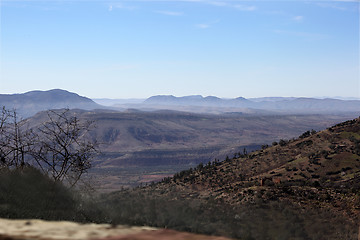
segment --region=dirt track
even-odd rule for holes
[[[133,227],[120,225],[116,226],[112,226],[108,224],[82,224],[71,222],[59,221],[25,220],[18,220],[0,219],[0,240],[206,240],[230,240],[223,237],[216,237],[179,232],[171,230],[146,227]]]

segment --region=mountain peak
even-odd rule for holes
[[[238,97],[234,99],[237,100],[243,100],[241,101],[248,100],[246,98],[242,97]]]
[[[68,108],[72,109],[77,108],[88,110],[99,108],[101,108],[101,106],[97,104],[90,99],[68,91],[60,89],[51,89],[53,90],[43,91],[37,90],[24,93],[20,94],[16,94],[0,95],[0,101],[2,105],[9,109],[16,109],[20,115],[24,117],[28,117],[37,113],[37,112],[52,109]]]

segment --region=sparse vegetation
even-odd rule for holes
[[[181,230],[192,231],[224,235],[220,229],[226,229],[225,235],[242,239],[246,236],[255,239],[262,239],[266,237],[270,239],[288,238],[311,239],[357,239],[357,224],[359,217],[359,205],[355,200],[360,191],[359,181],[356,174],[352,174],[350,179],[344,177],[355,171],[355,166],[359,166],[355,157],[346,157],[355,142],[355,140],[339,143],[341,134],[335,134],[345,130],[340,127],[333,127],[331,138],[326,131],[318,133],[312,131],[295,140],[287,141],[283,140],[281,146],[266,148],[256,152],[244,154],[234,154],[233,159],[227,158],[222,162],[215,161],[178,174],[175,178],[167,178],[163,182],[153,185],[149,188],[138,188],[131,191],[114,193],[111,199],[120,199],[119,206],[126,204],[126,196],[136,193],[144,198],[153,199],[157,202],[168,199],[157,206],[163,206],[167,203],[177,205],[176,209],[167,208],[163,211],[155,207],[156,216],[163,216],[149,222],[158,226],[166,226]],[[255,215],[258,210],[266,220],[271,233],[259,227],[259,219],[253,218],[234,223],[231,219],[232,213],[243,217],[250,208]],[[279,203],[292,217],[288,219],[279,213],[279,209],[272,207]],[[180,212],[188,212],[181,224],[168,221],[176,216],[183,216]],[[359,132],[358,122],[354,121],[358,125],[346,125],[350,132]],[[205,226],[209,226],[215,221],[218,227],[209,232]],[[197,215],[201,215],[206,223],[203,227]],[[222,212],[211,216],[204,209],[211,209],[211,213]],[[149,223],[141,218],[132,222]],[[280,226],[297,226],[293,229],[289,228],[284,229]],[[227,228],[230,221],[234,228]],[[334,145],[333,149],[329,148],[329,142]],[[126,217],[117,219],[126,222]],[[317,222],[318,226],[314,227],[312,222]],[[144,209],[152,208],[149,206],[143,206]],[[129,214],[130,218],[134,218],[134,214]],[[142,213],[146,215],[146,211],[141,209]],[[194,216],[189,213],[195,213],[199,214]],[[225,221],[227,225],[223,227]]]
[[[249,203],[244,205],[233,206],[213,197],[202,199],[197,196],[188,195],[186,198],[182,193],[168,192],[168,194],[162,194],[155,192],[151,194],[144,189],[139,189],[115,193],[106,200],[106,204],[111,208],[111,214],[113,223],[131,224],[138,225],[147,225],[171,228],[176,230],[215,235],[221,235],[241,239],[251,238],[256,239],[288,239],[296,237],[303,239],[321,239],[328,238],[341,239],[346,236],[346,239],[356,239],[357,233],[355,225],[340,216],[327,212],[322,212],[320,209],[316,210],[303,211],[298,207],[290,203],[279,201],[276,198],[269,201],[264,201],[261,197],[269,192],[266,191],[261,194],[257,194],[250,188],[245,194],[254,197],[254,204]],[[318,223],[316,227],[312,226],[314,222]]]

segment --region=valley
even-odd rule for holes
[[[354,116],[356,114],[322,115],[265,115],[261,116],[230,114],[200,114],[170,111],[146,112],[137,111],[127,112],[120,112],[108,110],[96,110],[92,111],[78,110],[71,110],[71,114],[85,121],[94,122],[94,128],[88,137],[99,143],[100,154],[92,162],[92,167],[89,176],[99,183],[98,189],[105,191],[114,190],[124,187],[134,187],[141,183],[144,184],[158,181],[179,171],[217,159],[223,159],[227,156],[232,157],[234,153],[243,152],[244,148],[249,152],[260,149],[262,145],[271,145],[273,141],[293,138],[305,131],[313,129],[320,130]],[[35,127],[45,121],[47,117],[46,112],[41,112],[26,120],[29,127]]]
[[[124,107],[135,107],[140,109],[124,109],[119,112],[115,106],[110,107],[101,106],[90,99],[64,90],[55,89],[47,91],[33,91],[22,94],[0,95],[1,104],[8,109],[16,108],[20,118],[29,117],[25,120],[27,128],[35,128],[42,125],[48,118],[46,110],[51,109],[60,112],[69,108],[72,115],[83,121],[92,122],[94,127],[90,133],[84,137],[98,143],[99,153],[92,161],[92,167],[89,171],[88,180],[101,191],[107,192],[125,187],[131,187],[158,181],[179,171],[197,166],[200,163],[206,163],[217,159],[221,160],[243,151],[251,152],[281,139],[291,139],[308,130],[322,130],[332,125],[358,116],[357,101],[345,101],[333,99],[273,98],[246,99],[241,97],[234,99],[222,99],[214,97],[190,96],[185,97],[163,96],[154,96],[142,102],[129,99],[128,106],[123,99]]]

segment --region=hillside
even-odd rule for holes
[[[216,158],[222,159],[230,153],[241,151],[245,148],[249,151],[258,149],[264,144],[270,144],[275,140],[292,138],[309,129],[320,130],[349,118],[349,115],[283,115],[261,116],[230,114],[215,115],[207,114],[199,114],[169,111],[147,112],[136,111],[120,112],[105,110],[89,111],[75,110],[73,111],[80,119],[94,121],[96,127],[90,136],[98,142],[102,154],[93,161],[93,167],[91,171],[97,179],[100,175],[103,179],[98,181],[101,188],[118,189],[122,186],[135,186],[141,183],[161,180],[163,177],[171,175],[178,171],[195,166],[201,162],[205,163]],[[47,119],[46,113],[42,112],[27,120],[31,127],[40,124]]]
[[[220,162],[216,161],[198,165],[195,169],[183,171],[170,178],[165,178],[162,182],[145,187],[109,195],[108,200],[125,206],[132,195],[151,203],[132,203],[134,207],[145,211],[143,217],[133,218],[129,216],[123,218],[153,223],[155,227],[166,223],[165,218],[177,214],[194,212],[200,215],[183,216],[182,223],[170,224],[173,228],[186,229],[218,234],[245,239],[357,239],[360,216],[360,117],[334,126],[319,132],[311,131],[305,132],[297,139],[275,143],[270,147],[250,153],[239,152],[233,157]],[[160,216],[154,219],[146,212],[147,207]],[[203,225],[204,221],[209,225],[217,223],[213,230],[208,229]],[[178,205],[177,210],[171,209],[169,205]],[[220,226],[227,229],[225,233],[218,229]],[[152,206],[151,201],[159,202]],[[280,238],[283,233],[286,237]]]
[[[102,106],[95,103],[95,102],[88,98],[80,96],[78,94],[59,89],[54,89],[47,91],[32,91],[21,94],[0,94],[0,107],[4,106],[8,109],[16,109],[19,114],[24,118],[32,116],[38,112],[50,109],[58,109],[65,108],[76,109],[74,108],[91,110],[92,109],[102,108]]]
[[[221,198],[231,204],[239,204],[243,201],[250,201],[244,189],[255,187],[264,188],[280,186],[294,186],[299,195],[305,192],[317,195],[317,187],[337,189],[324,192],[329,195],[326,202],[338,208],[343,207],[351,216],[360,217],[358,209],[360,209],[360,198],[349,198],[350,203],[336,196],[336,190],[342,191],[359,192],[360,188],[360,119],[358,118],[334,126],[320,132],[305,132],[297,140],[281,141],[274,146],[247,154],[240,153],[232,159],[228,159],[222,162],[213,162],[207,165],[199,165],[195,170],[182,172],[156,186],[160,188],[169,189],[175,187],[182,191],[194,189],[203,196],[212,196],[216,198]],[[275,191],[271,193],[272,199],[276,196],[282,197],[282,192]],[[245,198],[237,198],[238,194],[242,194]],[[294,201],[299,201],[295,197]]]

